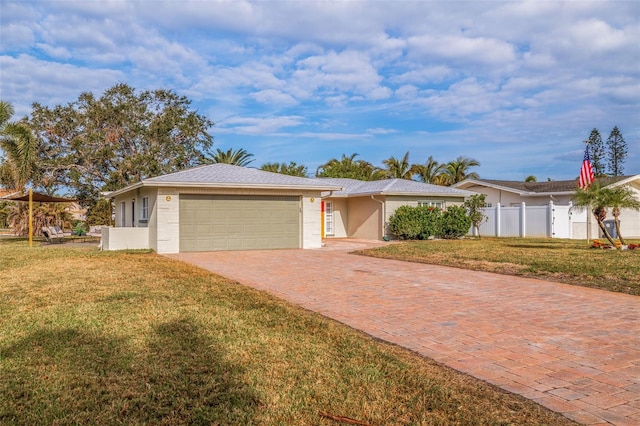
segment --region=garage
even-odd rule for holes
[[[300,196],[222,195],[180,194],[179,215],[180,221],[179,230],[180,252],[229,250],[301,248],[301,227],[300,223],[301,207]]]

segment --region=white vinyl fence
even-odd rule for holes
[[[513,237],[539,237],[581,239],[587,238],[587,228],[589,228],[589,238],[601,238],[601,232],[591,214],[587,217],[587,209],[570,205],[556,205],[550,201],[548,205],[538,206],[527,206],[523,201],[520,206],[512,207],[504,207],[499,204],[497,206],[481,209],[488,219],[480,225],[480,236]],[[640,212],[623,208],[620,218],[621,234],[626,238],[640,238]],[[609,232],[614,232],[613,219],[610,215],[605,223]],[[472,228],[471,233],[476,233]]]

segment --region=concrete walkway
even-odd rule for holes
[[[348,251],[373,245],[363,241],[329,241],[324,249],[229,252],[185,253],[170,256],[207,269],[251,287],[265,291],[387,341],[409,348],[435,360],[527,398],[583,424],[640,425],[640,297],[524,278],[352,255]]]

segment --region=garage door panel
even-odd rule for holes
[[[287,248],[300,248],[300,202],[297,196],[282,197],[254,196],[223,196],[182,194],[180,198],[180,251],[232,250]]]

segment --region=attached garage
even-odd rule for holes
[[[159,253],[173,253],[193,251],[318,248],[322,247],[321,206],[322,192],[341,190],[339,186],[313,179],[283,175],[246,167],[241,167],[225,164],[212,164],[144,180],[128,187],[108,194],[115,204],[115,227],[110,227],[103,231],[103,246],[105,250],[128,248],[150,248]]]
[[[271,196],[209,195],[181,194],[179,203],[180,225],[180,252],[228,250],[301,248],[300,214],[301,210],[300,197],[292,196]]]

